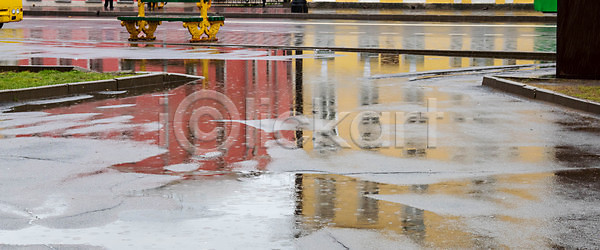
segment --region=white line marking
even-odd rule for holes
[[[558,25],[539,25],[499,24],[456,24],[434,23],[355,23],[347,22],[349,23],[341,22],[292,22],[270,21],[235,20],[226,21],[225,23],[236,24],[272,24],[281,25],[285,24],[290,25],[335,25],[358,26],[394,26],[398,27],[402,26],[409,27],[504,27],[527,28],[556,28]],[[24,20],[45,20],[68,21],[100,21],[121,22],[116,19],[86,18],[55,18],[33,17],[29,17]]]

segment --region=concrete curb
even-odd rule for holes
[[[53,70],[61,72],[66,72],[75,70],[80,71],[86,72],[90,72],[90,70],[76,66],[47,66],[35,65],[31,65],[29,66],[0,66],[0,72],[5,72],[9,71],[18,72],[26,71],[35,72],[39,72],[45,70]]]
[[[297,13],[283,14],[265,14],[243,13],[219,13],[227,18],[266,18],[289,19],[324,19],[347,20],[383,21],[427,22],[491,22],[514,23],[520,22],[531,23],[557,23],[557,16],[495,16],[473,15],[438,15],[416,14],[397,15],[389,14],[310,14],[312,13],[304,14]]]
[[[69,90],[67,94],[83,94],[92,92],[107,91],[114,90],[118,90],[117,80],[113,79],[111,80],[105,80],[93,81],[73,83],[67,84],[69,86]]]
[[[517,82],[492,76],[485,76],[482,81],[482,85],[524,97],[543,101],[579,110],[600,115],[600,103],[595,102],[569,96],[559,93],[544,89],[542,89]]]
[[[345,47],[329,47],[307,46],[272,45],[234,44],[206,43],[205,46],[218,47],[235,47],[255,49],[299,50],[329,50],[339,52],[366,53],[395,54],[422,55],[433,56],[456,57],[485,58],[509,59],[526,60],[556,61],[556,53],[552,52],[531,52],[509,51],[484,51],[462,50],[432,50],[410,49],[367,48]],[[157,43],[155,44],[178,45],[198,45],[193,43]]]
[[[534,10],[534,4],[498,4],[472,3],[468,4],[442,3],[387,3],[365,2],[310,2],[308,4],[309,8],[334,9],[392,9],[423,10]]]
[[[196,80],[204,79],[204,77],[180,74],[162,73],[152,73],[145,75],[117,78],[109,80],[105,80],[73,83],[45,86],[11,90],[0,90],[0,103],[7,103],[50,98],[60,97],[104,91],[114,91],[131,90],[141,88],[145,88],[153,86],[165,86],[177,83],[188,82]]]
[[[524,68],[535,67],[545,68],[550,67],[556,67],[555,63],[549,64],[532,64],[514,65],[492,66],[469,67],[465,68],[461,68],[445,70],[437,70],[425,71],[413,73],[403,73],[387,74],[373,75],[367,79],[378,79],[401,78],[423,76],[435,76],[433,75],[445,76],[458,73],[472,73],[485,71],[496,70],[511,70]]]
[[[117,87],[118,88],[114,90],[125,90],[132,89],[136,88],[140,86],[159,85],[163,83],[165,79],[165,73],[151,73],[146,75],[134,76],[118,78],[115,79]]]
[[[514,16],[510,15],[498,16],[474,15],[437,15],[415,14],[404,14],[400,15],[386,14],[340,14],[312,13],[287,13],[283,14],[259,13],[216,13],[227,18],[261,18],[284,19],[297,19],[302,20],[311,19],[334,20],[358,20],[381,21],[401,21],[424,22],[491,22],[514,23],[522,22],[529,23],[548,23],[557,24],[557,16]],[[30,16],[93,16],[106,17],[129,16],[137,16],[138,13],[133,11],[116,11],[112,12],[96,11],[61,11],[39,10],[25,10],[24,14]],[[194,13],[168,13],[171,15],[194,15]]]

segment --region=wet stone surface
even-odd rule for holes
[[[0,240],[2,247],[142,248],[147,249],[273,248],[284,249],[539,248],[598,248],[598,191],[599,135],[591,131],[600,118],[508,95],[481,86],[482,71],[438,76],[425,75],[379,78],[372,76],[482,65],[522,64],[531,62],[520,61],[418,56],[259,50],[171,47],[159,48],[121,48],[134,51],[152,49],[182,57],[160,60],[98,58],[97,48],[79,50],[89,67],[109,70],[162,70],[206,76],[206,80],[171,88],[93,98],[76,104],[52,102],[52,106],[6,104],[0,116]],[[22,55],[30,62],[45,62],[49,59]],[[74,56],[64,63],[78,64]]]
[[[360,21],[330,20],[252,19],[240,19],[228,18],[225,25],[220,30],[218,36],[219,40],[218,44],[241,45],[330,47],[410,49],[510,51],[529,52],[556,52],[556,25],[538,24],[526,24],[520,25],[496,23],[439,23]],[[38,43],[48,44],[57,44],[65,49],[53,56],[59,58],[72,52],[65,48],[83,46],[91,50],[100,42],[116,43],[126,43],[129,35],[116,18],[93,19],[77,17],[62,18],[30,17],[18,23],[10,23],[0,30],[0,42],[23,42],[30,45]],[[181,23],[173,22],[164,22],[156,31],[157,40],[151,46],[160,47],[164,44],[175,44],[187,43],[191,37]],[[153,59],[155,55],[151,53],[137,58]],[[3,54],[9,54],[0,48]],[[84,43],[92,42],[91,46]],[[140,46],[147,44],[142,42]]]

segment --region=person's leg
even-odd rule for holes
[[[104,5],[104,9],[107,10],[108,8],[108,1],[110,0],[105,0]]]
[[[113,10],[113,0],[109,0],[110,2],[110,10]]]

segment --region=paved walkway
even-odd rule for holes
[[[295,49],[307,50],[320,49],[328,49],[337,51],[448,56],[455,57],[503,58],[552,61],[555,57],[555,27],[548,25],[464,24],[457,24],[386,22],[372,22],[358,23],[354,21],[291,20],[277,19],[239,19],[233,18],[227,20],[218,35],[219,41],[210,46],[240,46],[248,48]],[[29,54],[50,53],[49,58],[57,54],[63,56],[69,54],[76,58],[81,58],[81,52],[75,50],[80,42],[114,42],[121,43],[127,41],[129,35],[115,18],[37,17],[29,17],[21,22],[9,24],[6,28],[22,30],[18,36],[7,33],[5,38],[12,41],[27,40],[49,44],[57,43],[61,45],[56,48],[41,47],[27,43],[26,48],[5,45],[0,48],[0,54],[17,56],[32,49],[36,51]],[[164,22],[156,32],[157,40],[151,43],[157,46],[183,44],[189,45],[189,32],[177,22]],[[65,48],[65,42],[74,42],[73,47]],[[93,54],[106,55],[107,51],[98,51]],[[161,56],[155,53],[146,56]],[[123,57],[120,51],[117,57]],[[83,48],[87,53],[89,48]]]
[[[409,9],[322,9],[310,8],[307,14],[291,13],[290,8],[276,7],[225,7],[213,6],[210,11],[231,18],[281,18],[304,19],[332,19],[410,21],[466,22],[523,22],[556,23],[556,14],[550,14],[526,10],[427,10],[419,9],[415,10]],[[105,11],[102,4],[73,5],[67,4],[48,6],[36,6],[29,4],[24,6],[25,14],[39,16],[87,16],[91,15],[108,16],[136,15],[137,7],[133,4],[124,4],[118,3],[112,11]],[[196,12],[194,4],[169,3],[164,9],[153,11],[158,13],[187,14]]]

